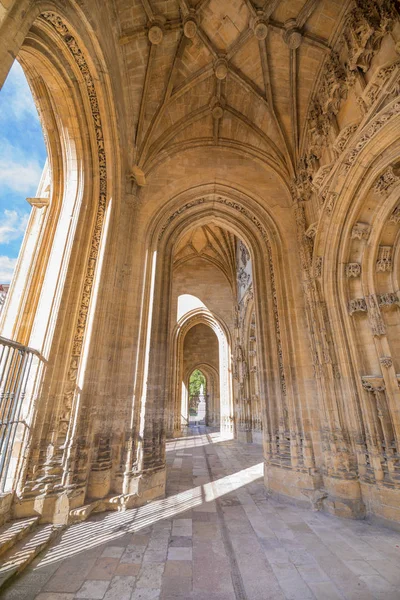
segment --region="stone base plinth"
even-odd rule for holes
[[[344,518],[352,518],[361,519],[365,518],[365,507],[362,496],[360,484],[358,480],[351,479],[349,480],[325,476],[324,479],[324,488],[326,492],[326,497],[323,501],[323,509],[330,514]]]
[[[311,507],[317,507],[320,499],[320,492],[318,488],[318,478],[307,473],[271,464],[266,462],[264,465],[264,480],[265,486],[270,493],[277,497],[291,501],[300,506]]]
[[[133,475],[128,483],[126,493],[111,494],[103,498],[86,498],[84,489],[70,494],[64,492],[56,494],[42,495],[27,498],[17,499],[12,506],[12,518],[22,518],[34,516],[40,516],[40,523],[67,524],[73,522],[85,520],[93,512],[100,512],[108,510],[116,510],[121,511],[140,506],[154,500],[165,496],[166,474],[166,469],[163,467]]]
[[[253,442],[252,433],[251,431],[238,431],[237,434],[237,439],[239,442],[246,443],[251,443]]]
[[[385,486],[377,484],[369,484],[362,481],[361,486],[362,495],[365,505],[367,518],[381,523],[400,530],[400,489],[395,489]]]

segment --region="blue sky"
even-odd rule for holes
[[[38,185],[46,158],[46,150],[38,114],[29,87],[22,69],[16,60],[0,92],[0,283],[6,283],[10,281],[19,251],[31,208],[26,201],[26,197],[35,196]]]

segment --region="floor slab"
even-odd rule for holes
[[[359,521],[345,520],[284,504],[268,497],[263,484],[262,448],[254,444],[244,445],[195,427],[187,437],[167,442],[167,497],[146,506],[121,513],[105,513],[93,516],[86,522],[73,525],[1,595],[8,600],[69,600],[76,598],[91,600],[246,600],[400,600],[400,533]]]

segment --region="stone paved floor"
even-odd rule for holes
[[[216,434],[199,436],[195,429],[189,437],[168,443],[168,479],[167,498],[144,507],[122,513],[103,513],[67,529],[59,540],[28,569],[1,597],[8,599],[65,600],[73,599],[134,600],[293,600],[317,599],[322,600],[400,600],[400,534],[362,522],[344,520],[282,504],[267,497],[262,480],[261,447],[254,445],[242,445],[232,441],[224,441]]]

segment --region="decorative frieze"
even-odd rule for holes
[[[365,298],[357,298],[350,301],[348,306],[349,310],[349,314],[352,315],[355,313],[360,312],[367,312],[367,304]]]
[[[354,262],[350,263],[345,264],[345,273],[347,278],[356,278],[360,277],[361,273],[361,264],[359,263]]]
[[[269,240],[267,242],[268,258],[272,293],[273,307],[275,326],[276,341],[278,352],[278,360],[282,395],[286,396],[287,392],[286,381],[283,360],[283,354],[281,338],[281,331],[280,327],[278,306],[276,285],[271,246]]]
[[[333,149],[335,150],[338,155],[344,150],[352,136],[358,128],[358,124],[352,124],[342,129],[336,139],[333,145]]]
[[[160,241],[166,229],[171,222],[178,216],[187,210],[193,207],[204,203],[207,199],[202,197],[203,198],[198,198],[189,202],[188,202],[171,214],[162,226],[158,239]]]
[[[317,191],[321,189],[325,183],[332,169],[333,165],[334,164],[330,164],[322,166],[316,173],[314,177],[313,178],[313,186]]]
[[[52,12],[43,12],[41,16],[61,37],[66,44],[80,71],[83,78],[90,105],[97,146],[99,177],[99,195],[95,223],[90,244],[89,257],[87,263],[82,295],[80,301],[79,312],[72,347],[67,378],[68,383],[64,389],[62,405],[59,420],[59,433],[62,439],[67,435],[70,422],[78,372],[82,350],[94,280],[95,271],[97,263],[106,207],[107,187],[106,157],[104,143],[104,137],[95,83],[83,53],[75,39],[62,19],[56,14]]]
[[[393,77],[397,79],[400,64],[399,60],[388,65],[381,67],[370,82],[364,92],[362,96],[366,109],[368,110],[379,96],[382,92],[383,88],[390,78]]]
[[[368,143],[389,121],[400,113],[400,101],[394,101],[387,109],[380,112],[366,129],[357,142],[347,155],[342,167],[341,172],[345,175],[356,162],[360,153]]]
[[[378,258],[376,264],[376,271],[379,272],[392,271],[392,246],[379,246],[378,254]]]
[[[371,227],[369,224],[361,222],[356,222],[353,227],[352,229],[351,236],[352,239],[356,239],[363,240],[367,241],[369,237],[371,229]]]

